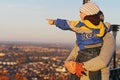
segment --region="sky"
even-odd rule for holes
[[[48,24],[46,20],[46,18],[56,19],[58,18],[70,20],[80,20],[79,15],[79,9],[83,2],[83,0],[0,0],[0,41],[18,41],[37,42],[49,42],[54,43],[58,42],[71,43],[75,43],[75,36],[74,32],[66,31],[64,31]],[[110,23],[113,24],[120,24],[120,4],[119,6],[120,0],[90,0],[97,4],[103,12],[105,16],[105,21]],[[120,32],[118,32],[117,38],[117,43],[120,44],[120,39],[118,36],[120,36]]]

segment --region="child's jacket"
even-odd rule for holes
[[[106,29],[105,25],[101,22],[100,21],[99,25],[96,26],[92,24],[92,23],[87,20],[79,21],[70,21],[61,19],[57,19],[55,23],[55,25],[61,29],[66,30],[70,30],[75,32],[76,34],[77,41],[76,39],[76,41],[80,49],[82,50],[86,48],[88,48],[102,46],[103,40],[104,39],[102,39],[107,30]]]

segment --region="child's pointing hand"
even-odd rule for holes
[[[55,24],[55,20],[51,19],[46,19],[50,25],[54,25]]]

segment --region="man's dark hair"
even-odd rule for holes
[[[100,15],[100,19],[103,23],[104,21],[104,15],[102,11],[99,11],[98,14],[99,17]]]
[[[99,17],[100,15],[104,16],[103,12],[101,11],[98,12]]]

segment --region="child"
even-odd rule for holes
[[[101,71],[101,75],[102,79],[100,80],[109,80],[109,68],[110,66],[108,62],[110,62],[111,58],[113,54],[114,48],[114,40],[112,35],[113,34],[107,33],[103,39],[105,40],[103,40],[104,42],[104,46],[103,44],[102,48],[100,52],[100,55],[98,57],[94,58],[89,61],[83,63],[88,63],[84,65],[87,70],[94,71],[99,69],[102,68]],[[65,62],[66,67],[67,66],[71,66],[73,64],[68,64],[70,60],[71,61],[75,61],[78,54],[79,49],[80,50],[78,46],[75,44],[73,49],[68,57]],[[103,23],[104,21],[104,16],[102,11],[101,11],[97,14],[100,16],[100,19]],[[87,80],[90,78],[87,76],[81,76],[81,80]],[[67,68],[71,73],[72,68],[71,67],[67,67]],[[94,62],[96,66],[91,68],[91,67],[93,64]],[[104,63],[99,63],[104,59],[105,59]],[[111,30],[111,26],[109,30],[108,28],[108,32]],[[108,22],[106,25],[109,27]],[[110,44],[106,44],[109,42],[110,42]],[[103,65],[105,64],[108,66]],[[102,65],[104,66],[99,66]],[[107,58],[106,56],[107,54]],[[92,61],[92,65],[91,63]],[[99,64],[96,64],[97,63]]]
[[[98,13],[100,11],[99,7],[94,3],[90,2],[85,4],[80,8],[80,13],[81,21],[71,21],[59,19],[56,20],[48,19],[48,23],[52,25],[55,25],[60,28],[64,30],[70,30],[75,32],[76,34],[76,39],[77,37],[76,43],[80,49],[80,52],[79,50],[78,55],[76,59],[76,62],[71,62],[76,65],[77,65],[77,67],[75,66],[76,69],[72,72],[70,73],[73,73],[73,78],[72,76],[71,80],[77,80],[82,76],[82,72],[85,72],[85,69],[82,67],[84,66],[83,62],[87,61],[99,55],[101,48],[103,44],[103,38],[107,30],[106,29],[104,25],[100,20],[100,16],[99,18]],[[100,70],[93,72],[89,72],[89,74],[90,80],[101,80],[101,71]],[[78,76],[75,76],[76,75]]]

